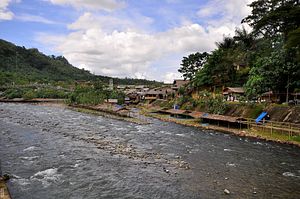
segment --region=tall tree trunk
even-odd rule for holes
[[[286,95],[286,103],[288,103],[289,99],[289,89],[290,79],[288,74],[287,88]]]

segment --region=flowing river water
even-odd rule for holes
[[[36,199],[69,198],[73,199],[116,198],[214,198],[300,198],[300,148],[244,138],[208,130],[203,130],[160,121],[155,119],[150,119],[151,125],[140,125],[131,123],[73,111],[68,109],[26,104],[6,104],[0,103],[0,155],[2,172],[10,174],[12,178],[8,183],[11,194],[14,199]],[[229,194],[224,193],[225,189],[229,190]]]

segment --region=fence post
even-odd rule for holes
[[[290,122],[289,124],[289,130],[290,138],[292,135],[292,127]]]
[[[249,125],[249,120],[247,118],[247,128],[249,131],[249,127],[250,123]]]
[[[272,137],[273,129],[273,122],[271,122],[271,135]]]

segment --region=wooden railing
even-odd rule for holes
[[[288,135],[290,139],[290,137],[295,135],[300,136],[300,124],[285,122],[266,121],[263,121],[259,123],[256,123],[254,119],[248,119],[245,121],[240,121],[241,124],[247,125],[247,127],[248,129],[253,128],[257,128],[265,132],[270,132],[271,136],[275,131],[278,132]]]

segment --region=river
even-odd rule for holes
[[[300,198],[300,149],[296,147],[244,138],[208,130],[203,130],[160,121],[155,119],[150,119],[151,125],[140,125],[131,123],[73,111],[65,108],[24,104],[14,104],[0,103],[0,155],[2,172],[10,174],[12,178],[7,184],[14,199],[37,199],[68,198],[72,199],[115,198],[190,198]],[[230,194],[223,193],[226,188]]]

